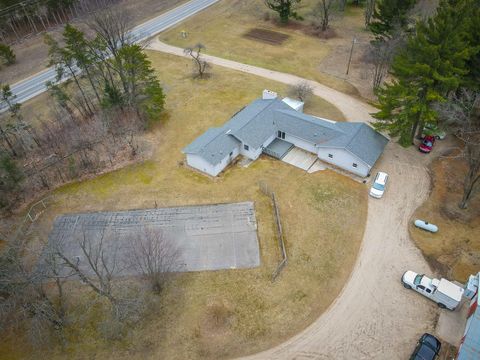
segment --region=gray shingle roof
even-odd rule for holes
[[[211,164],[214,165],[218,164],[225,156],[238,147],[240,142],[226,132],[223,126],[222,128],[211,128],[197,138],[190,144],[181,151],[187,154],[195,154],[200,156]]]
[[[346,149],[361,159],[370,166],[373,166],[382,153],[389,140],[384,136],[373,129],[368,124],[361,123],[357,124],[359,128],[348,144],[346,145]],[[345,123],[339,123],[344,127]]]
[[[186,154],[197,154],[213,165],[218,164],[222,159],[242,142],[257,150],[265,141],[279,130],[315,144],[319,147],[327,147],[344,148],[372,167],[388,142],[388,139],[364,123],[343,122],[332,122],[295,111],[279,99],[268,100],[258,99],[236,113],[222,128],[211,128],[182,150]]]
[[[278,99],[268,99],[270,100],[257,99],[237,114],[224,126],[232,129],[232,135],[251,147],[257,149],[262,146],[263,143],[275,133],[274,116],[276,110],[286,110],[291,109],[288,105]]]
[[[332,139],[337,138],[345,134],[342,130],[337,127],[335,123],[324,120],[292,110],[277,110],[275,113],[275,122],[277,129],[289,134],[305,140],[315,144],[321,144],[331,140]]]

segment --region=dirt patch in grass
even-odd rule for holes
[[[430,265],[442,275],[463,282],[472,274],[477,273],[480,267],[480,197],[477,190],[476,196],[471,201],[467,210],[458,209],[458,204],[462,197],[463,185],[463,178],[467,170],[467,164],[451,154],[433,161],[430,169],[433,179],[433,188],[429,198],[415,213],[414,217],[427,220],[439,226],[439,233],[433,234],[411,227],[411,235],[425,256]]]
[[[250,39],[266,43],[273,45],[280,45],[284,43],[289,37],[289,35],[283,34],[278,32],[265,29],[255,28],[245,33],[243,36]]]
[[[0,344],[0,358],[36,358],[63,359],[67,355],[73,359],[95,358],[134,359],[222,359],[259,351],[280,343],[303,329],[317,318],[336,298],[351,273],[362,239],[367,211],[367,189],[364,185],[329,170],[311,174],[269,157],[262,157],[246,168],[234,165],[214,180],[179,165],[184,158],[181,149],[210,127],[221,125],[243,106],[259,97],[265,87],[284,95],[287,89],[283,84],[219,67],[212,68],[212,77],[207,80],[193,80],[189,75],[189,60],[149,51],[150,57],[167,92],[167,118],[154,127],[148,137],[156,145],[153,157],[148,161],[82,182],[67,185],[54,192],[56,202],[44,212],[32,233],[43,238],[50,230],[54,217],[64,213],[144,208],[242,201],[254,201],[258,226],[261,267],[249,269],[181,274],[169,284],[151,316],[140,327],[130,329],[126,339],[119,343],[109,343],[96,333],[93,326],[78,329],[64,353],[54,347],[32,352],[20,336],[10,337]],[[280,259],[271,200],[258,189],[258,181],[264,181],[275,191],[279,205],[289,261],[276,282],[272,283],[271,276]],[[314,97],[304,112],[337,120],[342,120],[340,111],[320,98]]]

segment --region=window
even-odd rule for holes
[[[244,150],[248,151],[249,150],[249,146],[245,144],[244,145]]]
[[[431,290],[427,288],[426,287],[426,292],[430,294],[431,292]]]
[[[328,154],[329,159],[330,158],[333,158],[333,154]]]
[[[414,279],[414,283],[415,285],[419,285],[421,282],[423,275],[416,275],[416,277]]]
[[[285,139],[285,132],[281,131],[278,131],[277,133],[277,137],[283,139]]]
[[[418,285],[417,288],[423,291],[424,289],[425,291],[425,287],[421,285]]]
[[[356,168],[357,168],[358,165],[355,163],[353,163],[353,167]]]

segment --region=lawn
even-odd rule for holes
[[[433,179],[433,189],[429,198],[416,212],[414,217],[427,220],[439,226],[439,233],[433,234],[411,227],[411,234],[415,242],[431,265],[443,275],[461,282],[465,282],[470,274],[476,274],[480,268],[480,196],[477,192],[466,210],[460,210],[457,205],[461,199],[463,187],[463,177],[466,172],[466,164],[456,158],[446,156],[435,161],[431,166],[431,172]]]
[[[334,300],[347,280],[355,262],[363,234],[367,211],[367,188],[349,178],[328,170],[310,174],[268,157],[262,157],[247,168],[234,165],[215,180],[201,175],[183,166],[182,148],[209,127],[220,125],[243,106],[259,96],[264,87],[285,94],[285,85],[257,77],[217,67],[213,67],[213,76],[207,80],[193,80],[188,76],[191,64],[185,59],[149,51],[150,57],[167,91],[167,111],[147,135],[156,150],[150,160],[89,180],[64,186],[55,191],[55,202],[42,216],[36,226],[39,231],[49,230],[55,215],[71,212],[113,210],[243,201],[255,201],[262,266],[254,269],[181,274],[171,283],[149,318],[141,326],[130,331],[124,342],[108,343],[90,328],[78,329],[78,333],[69,343],[67,350],[70,358],[187,359],[216,359],[237,356],[262,350],[277,344],[294,335],[316,319]],[[271,202],[258,188],[258,181],[264,181],[277,193],[289,262],[276,282],[271,282],[271,275],[280,259]],[[64,358],[65,354],[54,348],[32,354],[28,346],[18,346],[21,342],[17,334],[11,334],[0,347],[0,358]],[[341,113],[333,105],[315,97],[304,112],[331,119],[342,120]]]
[[[206,46],[206,52],[213,55],[257,66],[293,74],[323,83],[328,86],[349,94],[358,95],[357,89],[352,85],[340,77],[331,74],[344,74],[347,64],[352,35],[366,44],[368,36],[363,24],[363,13],[361,8],[348,8],[344,16],[332,25],[337,30],[337,36],[327,40],[305,34],[304,29],[309,23],[308,19],[302,22],[292,22],[289,26],[281,27],[274,20],[265,21],[263,17],[268,10],[262,1],[258,0],[226,1],[224,0],[173,28],[159,35],[161,41],[184,48],[200,42]],[[274,45],[244,37],[244,35],[254,28],[271,30],[290,36],[282,45]],[[337,59],[327,61],[335,64],[335,71],[327,73],[323,62],[331,53],[337,54]],[[302,1],[302,6],[299,10],[300,14],[307,18],[314,1]],[[182,37],[182,30],[187,32],[187,38]],[[275,13],[271,12],[271,18],[276,18]]]

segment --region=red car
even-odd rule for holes
[[[419,150],[424,153],[430,153],[432,149],[435,142],[435,137],[431,135],[428,135],[424,137],[420,145],[419,146]]]

